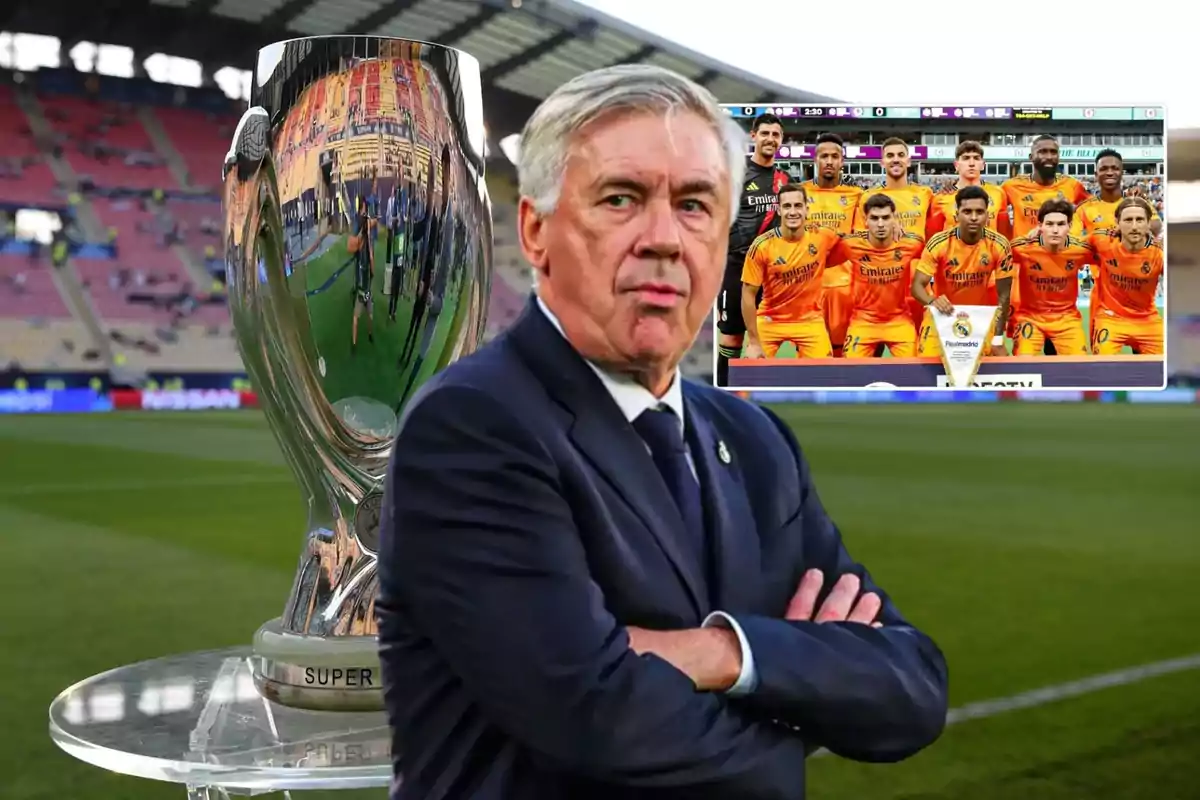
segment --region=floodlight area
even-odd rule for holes
[[[1165,205],[1167,218],[1172,222],[1180,222],[1187,223],[1200,222],[1200,181],[1171,181],[1167,185],[1166,201]]]
[[[64,54],[58,37],[2,31],[0,35],[0,67],[28,72],[43,68],[59,68],[69,64],[79,71],[132,79],[138,72],[135,53],[130,47],[86,41],[77,42]],[[190,87],[201,87],[205,80],[204,67],[197,61],[161,53],[154,53],[144,58],[140,66],[146,76],[157,82]],[[251,76],[249,71],[225,65],[212,74],[212,81],[231,99],[248,100]]]

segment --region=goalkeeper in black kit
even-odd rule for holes
[[[739,357],[743,347],[746,328],[741,309],[742,273],[748,249],[757,237],[771,228],[776,222],[779,189],[790,181],[789,175],[775,166],[775,158],[783,138],[782,123],[778,117],[770,113],[758,115],[754,120],[750,132],[755,151],[748,159],[737,216],[730,231],[728,257],[722,291],[718,297],[717,316],[719,337],[716,382],[717,386],[728,386],[728,359]]]

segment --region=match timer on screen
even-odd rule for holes
[[[1053,109],[1045,108],[1013,108],[1013,118],[1019,120],[1048,120],[1052,119],[1053,113]]]

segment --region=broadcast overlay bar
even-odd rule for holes
[[[851,359],[837,358],[815,359],[778,358],[774,359],[731,359],[729,363],[729,384],[733,390],[812,388],[947,388],[946,371],[940,358]],[[1000,389],[1067,389],[1071,390],[1124,388],[1159,389],[1164,385],[1164,360],[1158,356],[1119,355],[1100,358],[1094,356],[1072,357],[983,357],[971,388]]]

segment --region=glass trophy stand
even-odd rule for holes
[[[52,740],[69,755],[111,772],[186,786],[189,800],[224,800],[228,797],[305,790],[330,790],[387,787],[391,781],[390,733],[384,712],[328,712],[300,710],[275,704],[259,695],[252,678],[249,647],[178,655],[121,667],[87,679],[62,692],[49,707],[49,724]]]

